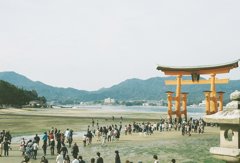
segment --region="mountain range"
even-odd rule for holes
[[[8,72],[0,72],[0,79],[8,82],[20,88],[28,90],[36,90],[39,96],[44,96],[48,101],[65,102],[63,101],[75,102],[98,101],[109,97],[118,100],[122,101],[137,100],[159,100],[163,99],[166,100],[166,91],[171,91],[175,92],[176,86],[169,86],[165,85],[164,80],[176,79],[173,77],[155,77],[144,80],[134,78],[126,80],[109,88],[105,88],[94,91],[90,91],[80,90],[72,88],[63,88],[51,86],[43,83],[39,81],[33,81],[26,77],[13,71]],[[210,85],[182,85],[182,92],[188,92],[188,104],[198,103],[204,100],[204,96],[203,91],[210,89]],[[224,95],[224,103],[228,102],[230,93],[236,90],[240,90],[240,80],[231,80],[228,84],[217,85],[216,87],[217,91],[222,91],[226,92]],[[188,77],[183,79],[189,79]]]

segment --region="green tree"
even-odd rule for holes
[[[21,88],[17,88],[17,87],[5,81],[1,80],[0,81],[0,105],[4,105],[22,107],[20,106],[28,104],[30,101],[34,100],[38,100],[42,102],[44,105],[46,102],[46,101],[45,97],[38,97],[38,95],[36,91],[35,90],[29,91],[25,90]]]

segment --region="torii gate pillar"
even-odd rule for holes
[[[181,105],[181,101],[180,103],[181,99],[181,85],[182,75],[177,75],[177,80],[176,78],[177,82],[176,92],[175,103],[175,107],[176,115],[178,119],[178,122],[181,117],[181,110],[180,112]]]
[[[211,80],[210,78],[211,82],[211,86],[210,88],[211,92],[210,95],[211,99],[210,102],[210,113],[216,113],[218,111],[217,108],[217,104],[216,93],[215,78],[216,74],[211,74]]]
[[[187,120],[187,97],[188,93],[186,92],[184,92],[180,95],[182,95],[182,107],[183,111],[180,113],[184,115],[184,119]]]

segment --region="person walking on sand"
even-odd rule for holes
[[[70,163],[70,159],[69,155],[66,155],[65,160],[64,158],[64,163]]]
[[[8,141],[7,140],[6,138],[3,144],[4,154],[4,156],[8,156],[9,154],[9,145],[12,144]]]
[[[62,147],[60,137],[58,140],[57,138],[57,143],[56,147],[57,149],[57,153],[60,153],[61,147]]]
[[[34,138],[34,140],[39,146],[40,138],[37,133]]]
[[[107,137],[107,133],[104,132],[104,131],[100,134],[102,135],[102,139],[101,137],[102,141],[101,146],[105,146],[106,144]]]
[[[56,163],[64,163],[63,155],[60,153],[59,152],[56,158]]]
[[[46,156],[47,147],[47,143],[43,143],[42,147],[44,156]]]
[[[25,155],[23,159],[24,160],[20,162],[22,163],[29,163],[30,159],[29,157]]]
[[[48,136],[46,132],[44,132],[44,134],[42,138],[43,142],[42,149],[43,149],[44,157],[46,155],[47,145]]]
[[[2,154],[3,143],[0,139],[0,156],[1,158]]]
[[[157,155],[153,155],[154,161],[154,163],[160,163],[158,159]]]
[[[79,146],[78,148],[77,143],[74,143],[73,147],[72,148],[72,155],[75,159],[75,156],[77,158],[79,151]]]
[[[33,146],[32,144],[33,152],[33,159],[35,159],[36,161],[37,151],[39,147],[37,143],[37,142],[34,141]]]
[[[176,163],[176,161],[177,160],[173,159],[172,158],[171,163]]]
[[[94,119],[92,117],[92,127],[94,127],[94,123],[95,123]]]
[[[77,156],[73,156],[74,160],[73,159],[72,163],[79,163],[79,159],[78,161]]]
[[[67,128],[64,134],[65,137],[68,143],[70,136],[70,130]]]
[[[3,151],[4,145],[3,146],[4,140],[4,133],[2,132],[0,132],[0,157],[4,156],[3,155]],[[3,131],[4,131],[4,130],[3,129]]]
[[[42,156],[41,161],[40,159],[40,163],[48,163],[48,160],[44,157],[46,156]]]
[[[97,162],[95,163],[104,163],[103,159],[100,155],[100,152],[97,152],[97,157],[98,155]]]
[[[95,163],[95,158],[91,158],[90,163]]]
[[[22,156],[24,156],[25,152],[26,143],[24,138],[23,137],[20,143],[20,151],[22,152]]]
[[[116,150],[115,153],[116,154],[115,157],[115,163],[121,163],[121,162],[118,150]]]
[[[50,151],[51,155],[54,155],[55,144],[55,140],[53,139],[51,139],[50,142]]]
[[[78,157],[79,163],[85,163],[85,162],[82,157],[83,156],[80,156]]]
[[[44,134],[42,138],[44,145],[46,142],[46,146],[47,144],[48,136],[46,131],[45,133],[44,131]]]
[[[66,154],[68,154],[68,150],[66,146],[64,145],[63,145],[60,151],[61,152],[63,153],[63,157],[65,160]]]

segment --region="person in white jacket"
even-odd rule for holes
[[[157,155],[153,155],[154,161],[154,163],[160,163],[158,159]]]
[[[64,163],[63,155],[60,153],[59,152],[56,158],[56,163]]]
[[[32,146],[34,155],[33,156],[34,159],[36,160],[38,148],[39,148],[38,144],[34,141],[33,145]]]
[[[73,156],[74,158],[75,159],[71,162],[74,163],[79,163],[79,159],[78,161],[77,156]]]

